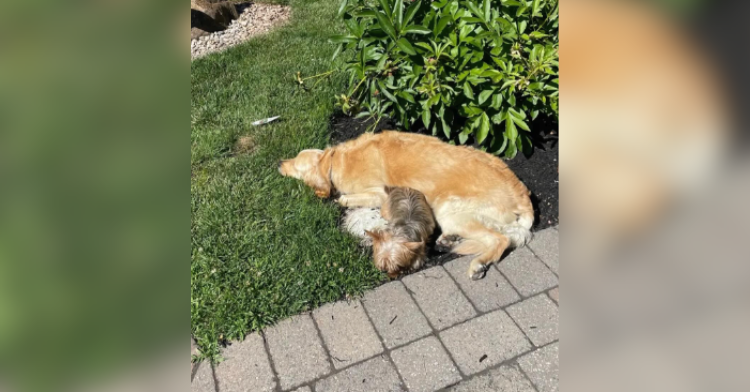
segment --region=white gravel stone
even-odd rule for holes
[[[238,19],[232,22],[226,30],[213,33],[191,40],[191,61],[211,53],[221,51],[240,44],[252,37],[261,34],[266,33],[274,27],[287,21],[290,15],[290,8],[286,6],[253,3],[241,12]]]

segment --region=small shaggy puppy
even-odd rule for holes
[[[365,231],[367,235],[373,239],[373,256],[375,265],[381,270],[386,272],[391,278],[395,278],[402,270],[412,270],[421,267],[426,258],[426,242],[432,234],[436,226],[432,211],[423,193],[410,188],[394,187],[386,187],[385,190],[388,196],[381,209],[382,217],[389,221],[386,230]]]

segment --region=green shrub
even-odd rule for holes
[[[513,158],[518,151],[530,152],[532,148],[528,123],[540,115],[558,117],[559,51],[559,0],[518,1],[514,0],[423,1],[383,0],[344,0],[339,9],[339,16],[343,18],[349,34],[330,37],[332,42],[339,45],[336,52],[349,54],[344,67],[350,76],[348,92],[338,96],[337,101],[345,113],[365,117],[391,116],[407,129],[420,121],[435,135],[444,135],[447,139],[464,144],[472,142],[491,152]]]

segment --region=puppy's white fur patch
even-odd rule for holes
[[[365,234],[365,230],[371,231],[375,231],[379,229],[385,229],[387,226],[387,221],[383,219],[380,213],[380,210],[376,208],[358,208],[354,209],[348,209],[345,213],[343,224],[343,228],[348,232],[354,236],[361,239],[361,244],[364,246],[372,246],[372,238]]]

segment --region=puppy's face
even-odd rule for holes
[[[420,242],[407,242],[406,240],[396,237],[388,230],[374,232],[368,231],[364,232],[373,239],[373,259],[377,268],[387,273],[390,278],[396,278],[403,271],[420,267],[424,258],[425,244]]]
[[[279,171],[281,175],[301,180],[307,185],[315,189],[316,196],[325,198],[330,196],[331,189],[331,185],[329,177],[329,172],[331,165],[331,151],[315,150],[304,150],[298,154],[298,156],[292,159],[282,160],[279,164]]]

